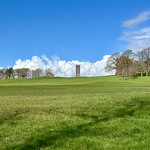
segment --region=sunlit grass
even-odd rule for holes
[[[57,149],[64,150],[68,149],[74,150],[79,149],[83,150],[92,149],[115,149],[113,150],[120,149],[124,150],[129,149],[149,149],[150,145],[150,86],[150,78],[140,78],[132,80],[128,79],[129,80],[120,79],[113,77],[85,78],[64,78],[19,80],[6,80],[0,81],[0,149],[20,150],[31,149],[39,149],[46,150]]]

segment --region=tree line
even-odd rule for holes
[[[0,69],[0,78],[3,79],[19,78],[33,78],[48,77],[54,77],[54,74],[51,69],[42,70],[44,69],[38,69],[32,70],[28,68],[22,68],[14,69],[11,67],[12,68],[8,68]]]
[[[150,47],[148,48],[147,48],[137,52],[138,53],[133,53],[133,51],[129,49],[122,53],[116,53],[114,54],[108,59],[106,67],[105,66],[106,71],[111,71],[115,70],[115,74],[120,77],[129,77],[131,78],[137,75],[146,76],[148,76],[150,73]]]

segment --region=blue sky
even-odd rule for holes
[[[103,56],[126,50],[128,48],[139,49],[136,46],[139,41],[135,41],[134,36],[140,33],[149,39],[150,28],[149,30],[150,4],[149,0],[73,0],[0,0],[0,66],[6,67],[14,65],[16,60],[21,59],[23,60],[30,59],[34,56],[39,56],[45,55],[49,58],[56,56],[63,60],[70,61],[74,60],[83,61],[95,62],[102,59]],[[149,46],[147,41],[144,46]]]

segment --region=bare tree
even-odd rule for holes
[[[139,69],[140,73],[141,71],[141,75],[142,77],[144,72],[146,75],[147,77],[148,75],[148,74],[150,71],[150,48],[146,48],[148,49],[143,49],[143,50],[138,52],[137,54],[138,54]]]
[[[107,64],[105,68],[106,71],[109,71],[116,70],[116,76],[118,74],[119,68],[119,59],[121,55],[122,54],[116,53],[114,54],[108,59]]]
[[[51,69],[46,69],[45,72],[45,77],[54,77],[54,74]]]
[[[29,68],[21,68],[20,70],[20,74],[21,78],[27,78],[28,74]]]
[[[105,69],[108,71],[116,70],[116,74],[117,76],[126,77],[133,77],[136,73],[136,71],[137,69],[135,60],[128,55],[126,55],[117,53],[113,55],[109,58]]]
[[[17,68],[19,69],[14,69],[14,73],[15,77],[20,78],[27,78],[28,77],[29,69],[30,68]]]
[[[129,49],[125,51],[124,50],[123,55],[130,56],[128,57],[132,58],[136,56],[136,52],[135,54],[131,49]]]
[[[35,69],[37,70],[32,70],[32,77],[34,78],[38,78],[42,76],[42,70],[40,69]]]
[[[0,69],[0,77],[1,79],[5,79],[5,75],[6,69]]]

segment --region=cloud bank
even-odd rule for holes
[[[127,42],[127,46],[126,49],[131,49],[135,52],[142,50],[145,48],[146,48],[150,47],[150,27],[139,27],[138,26],[142,23],[150,20],[150,11],[146,11],[142,12],[134,18],[126,21],[124,22],[123,22],[122,26],[126,29],[127,29],[120,38],[120,40]],[[136,28],[137,26],[138,28]],[[128,30],[129,29],[131,30]]]
[[[44,55],[40,57],[36,56],[34,56],[30,59],[23,60],[19,59],[16,61],[14,66],[13,67],[14,69],[19,68],[29,68],[34,70],[39,68],[45,70],[49,68],[53,71],[56,77],[75,77],[76,69],[76,64],[79,64],[80,66],[81,76],[85,76],[89,77],[94,76],[100,76],[111,75],[115,73],[113,72],[106,72],[105,69],[106,63],[110,55],[105,55],[102,60],[94,62],[95,63],[89,62],[81,62],[76,60],[70,61],[60,60],[60,58],[58,57],[52,57],[52,59],[50,59],[46,56]]]

